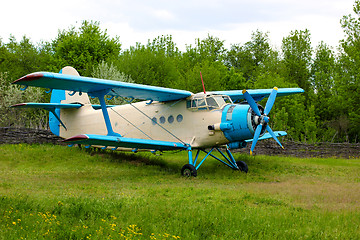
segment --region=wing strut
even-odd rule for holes
[[[107,89],[104,90],[88,93],[98,98],[100,102],[101,107],[104,119],[108,133],[107,135],[110,136],[122,136],[118,133],[115,133],[113,130],[110,119],[107,109],[107,106],[105,100],[105,95],[110,91]]]

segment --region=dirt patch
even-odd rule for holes
[[[321,143],[311,144],[289,141],[282,142],[285,149],[281,149],[274,140],[270,139],[269,140],[259,141],[256,146],[254,154],[273,155],[279,155],[300,157],[304,158],[313,157],[327,157],[350,158],[360,158],[360,143]],[[48,130],[21,128],[0,128],[0,144],[16,144],[20,143],[39,144],[48,143],[64,145],[61,138],[54,135]],[[250,153],[251,142],[247,147],[242,149],[233,150],[233,152],[237,152]]]

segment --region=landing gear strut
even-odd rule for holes
[[[189,146],[188,153],[189,163],[183,166],[181,173],[184,176],[189,177],[191,176],[196,177],[198,168],[202,165],[206,158],[210,156],[224,164],[229,167],[235,170],[239,170],[246,173],[248,172],[248,167],[246,163],[242,161],[238,161],[236,162],[230,151],[228,147],[227,146],[225,150],[227,154],[227,156],[218,148],[213,148],[209,151],[204,150],[206,149],[197,149],[197,152],[195,157],[193,160],[192,151],[190,147]],[[217,150],[220,153],[224,160],[223,160],[216,156],[212,154],[213,150]],[[198,164],[198,159],[200,151],[204,152],[206,155]]]

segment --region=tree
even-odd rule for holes
[[[296,83],[297,85],[305,90],[305,96],[307,96],[307,101],[309,100],[309,96],[311,88],[310,79],[310,68],[312,56],[312,50],[310,38],[310,32],[306,29],[305,31],[299,30],[291,31],[290,36],[284,38],[282,42],[283,61],[285,66],[284,71],[284,76],[289,82]]]
[[[191,45],[187,46],[186,51],[183,55],[183,57],[189,61],[191,65],[192,66],[194,66],[198,63],[200,63],[204,61],[217,62],[215,61],[222,62],[223,60],[226,49],[224,47],[224,41],[220,40],[219,38],[208,35],[208,37],[204,39],[200,40],[199,38],[196,39],[196,43],[194,47]]]
[[[112,61],[118,58],[121,50],[121,45],[118,37],[110,38],[106,32],[101,30],[98,22],[93,22],[83,21],[82,24],[78,30],[73,27],[68,30],[59,31],[57,38],[52,43],[52,50],[54,54],[54,60],[59,69],[68,65],[75,67],[81,75],[90,76],[93,67],[103,60],[108,61]]]
[[[7,72],[7,78],[10,82],[29,73],[39,71],[45,71],[50,69],[49,62],[50,57],[50,53],[44,43],[36,46],[32,43],[30,39],[24,36],[20,42],[17,42],[14,36],[11,36],[8,43],[0,45],[0,72]]]
[[[104,61],[101,61],[98,65],[93,68],[92,74],[91,76],[95,78],[111,80],[131,83],[135,82],[131,79],[131,77],[121,72],[115,67],[113,63],[108,64]],[[107,100],[107,104],[112,105],[119,105],[124,104],[126,103],[125,99],[124,99],[120,97],[118,98],[113,98],[109,100]],[[98,104],[100,103],[98,99],[96,98],[91,100],[93,104]]]
[[[360,54],[359,56],[360,48],[360,1],[356,0],[354,4],[353,10],[356,16],[349,15],[345,16],[341,19],[341,24],[347,38],[341,41],[340,50],[341,51],[339,60],[340,68],[340,73],[335,83],[338,96],[338,101],[341,102],[342,108],[341,114],[339,114],[338,120],[342,119],[343,121],[349,123],[347,128],[343,128],[343,133],[347,139],[345,140],[356,141],[360,138],[360,115],[359,111],[360,105],[360,75],[359,71],[360,67]]]
[[[314,93],[314,100],[312,104],[314,108],[316,114],[317,128],[318,136],[323,136],[323,140],[331,140],[334,131],[331,126],[334,118],[338,114],[335,112],[336,92],[334,91],[334,87],[336,75],[336,69],[337,65],[334,53],[326,43],[321,42],[315,51],[315,57],[311,66],[311,85],[313,89]]]
[[[229,67],[234,67],[237,72],[241,72],[245,78],[248,83],[248,87],[254,87],[251,85],[256,82],[259,75],[265,72],[270,72],[268,71],[272,69],[266,69],[266,62],[275,57],[276,57],[276,53],[271,49],[268,37],[268,33],[263,33],[258,30],[253,32],[251,37],[251,41],[247,42],[243,45],[237,44],[231,45],[231,49],[227,52],[225,64]]]
[[[136,83],[166,87],[177,85],[179,75],[176,66],[176,59],[178,58],[179,52],[172,40],[171,36],[162,36],[151,41],[149,40],[147,45],[143,45],[138,42],[135,47],[131,47],[123,52],[116,62],[118,69],[131,77]]]

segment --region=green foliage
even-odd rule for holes
[[[32,72],[41,71],[46,71],[51,69],[51,63],[49,66],[49,61],[51,56],[47,44],[43,43],[38,46],[34,46],[30,40],[30,39],[24,36],[20,42],[16,41],[15,37],[11,36],[8,43],[4,44],[0,41],[0,72],[7,73],[9,81],[13,81],[20,77]]]
[[[92,77],[101,79],[105,79],[118,81],[131,83],[135,82],[131,79],[131,77],[126,75],[118,70],[114,65],[113,63],[108,64],[107,62],[103,61],[101,61],[98,65],[93,67],[92,76]]]
[[[345,16],[341,19],[341,24],[346,34],[346,39],[341,42],[341,53],[339,61],[342,74],[338,78],[336,84],[336,90],[338,91],[339,99],[344,107],[342,112],[345,119],[349,122],[349,126],[347,130],[341,133],[347,139],[359,139],[360,133],[360,115],[358,112],[360,105],[360,76],[359,72],[360,64],[360,57],[359,53],[360,47],[360,1],[356,0],[353,9],[355,14],[355,18],[351,15]]]
[[[118,38],[110,38],[106,32],[101,30],[98,22],[93,22],[83,21],[78,30],[73,27],[66,31],[65,30],[59,31],[57,38],[51,44],[54,55],[53,56],[58,67],[60,69],[65,66],[69,65],[75,67],[81,75],[88,76],[90,75],[94,65],[98,64],[99,62],[103,60],[107,61],[116,59],[119,56],[121,45]]]
[[[131,47],[123,52],[117,61],[117,66],[121,71],[130,76],[136,83],[160,86],[172,86],[178,82],[179,75],[178,74],[175,63],[177,57],[179,53],[172,40],[171,36],[161,36],[151,42],[149,41],[146,46],[139,43],[137,43],[135,47]]]
[[[264,71],[265,63],[275,56],[273,51],[270,46],[268,37],[268,33],[263,33],[258,30],[252,33],[251,41],[248,42],[243,45],[237,44],[232,44],[231,49],[227,52],[226,61],[226,65],[229,67],[234,67],[238,72],[242,72],[248,84],[252,84],[257,81],[258,75]],[[251,85],[246,86],[251,88]]]
[[[19,86],[11,85],[7,79],[8,78],[7,73],[0,73],[0,127],[19,126],[37,128],[45,128],[47,124],[46,119],[46,114],[44,110],[33,109],[17,110],[10,108],[10,106],[20,103],[25,102],[41,102],[43,99],[43,91],[39,88],[31,88],[27,89],[26,94],[21,90],[20,90]]]
[[[118,81],[131,83],[135,82],[131,79],[131,77],[126,75],[118,70],[113,64],[113,63],[109,64],[104,61],[101,61],[97,66],[93,68],[92,75],[92,77],[101,79],[105,79]],[[121,105],[127,103],[125,99],[118,97],[120,98],[114,98],[110,100],[107,100],[107,104],[112,105]],[[100,104],[99,100],[96,98],[92,99],[91,98],[92,104]]]
[[[310,67],[312,54],[312,50],[310,38],[310,32],[306,29],[305,31],[299,30],[291,31],[290,36],[284,38],[282,44],[282,48],[284,59],[283,59],[285,67],[284,70],[284,74],[287,80],[292,83],[296,83],[297,85],[305,90],[305,95],[308,96],[311,90],[309,78],[310,74]]]

